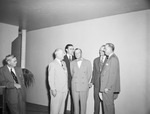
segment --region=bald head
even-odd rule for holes
[[[60,61],[63,60],[64,56],[65,55],[63,50],[61,48],[57,48],[54,53],[56,58],[60,60]]]

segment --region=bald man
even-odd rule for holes
[[[64,58],[64,53],[62,49],[56,49],[54,53],[55,57],[55,58],[49,65],[49,73],[48,77],[50,88],[51,101],[50,106],[50,114],[64,114],[65,99],[66,99],[68,89],[67,74],[67,70],[66,65],[64,61],[62,61]]]

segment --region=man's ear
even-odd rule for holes
[[[68,52],[68,49],[65,49],[66,53]]]
[[[9,60],[5,61],[8,63],[6,64],[10,64],[10,61]]]

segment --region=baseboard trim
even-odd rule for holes
[[[28,102],[26,102],[26,110],[30,112],[40,112],[47,113],[48,114],[50,111],[49,106],[39,105],[41,104],[36,104]],[[68,111],[67,109],[66,114],[71,114],[69,110]]]
[[[35,112],[33,111],[37,112],[35,111],[42,112],[49,112],[48,106],[40,105],[41,104],[36,104],[28,102],[26,102],[26,109],[27,111],[31,111]]]

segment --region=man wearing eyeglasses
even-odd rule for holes
[[[101,101],[99,97],[100,82],[99,80],[101,79],[101,72],[104,64],[106,60],[106,57],[104,52],[105,46],[106,45],[102,45],[99,50],[99,57],[95,58],[93,64],[93,69],[91,82],[94,86],[94,114],[99,114],[100,112],[100,103]]]

